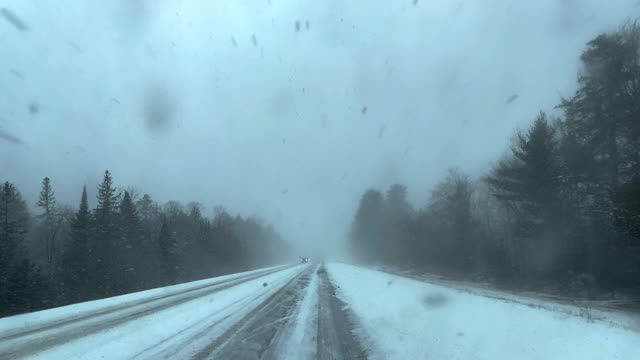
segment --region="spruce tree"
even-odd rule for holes
[[[27,229],[29,216],[26,205],[20,193],[13,184],[6,182],[0,187],[0,309],[6,308],[7,304],[7,292],[9,279],[13,271],[13,267],[15,262],[16,253],[24,238]],[[0,313],[4,312],[0,310]]]
[[[42,208],[43,212],[42,216],[45,218],[45,221],[49,222],[53,220],[53,216],[55,215],[56,211],[56,198],[49,178],[45,177],[42,182],[42,189],[40,193],[39,198],[36,204],[38,207]]]
[[[158,246],[160,258],[161,273],[163,277],[162,281],[166,284],[174,284],[176,280],[177,276],[176,240],[170,225],[165,217],[162,221],[160,232],[158,236]]]
[[[107,170],[104,175],[103,181],[98,187],[98,192],[97,197],[98,203],[94,212],[95,228],[93,250],[94,270],[92,273],[96,278],[91,279],[91,283],[97,285],[97,296],[104,297],[115,295],[118,291],[115,286],[117,267],[117,237],[118,203],[119,197],[114,186],[110,172]]]
[[[519,133],[511,150],[511,154],[496,166],[485,180],[493,191],[495,197],[509,208],[515,218],[515,236],[512,248],[513,254],[516,258],[516,265],[520,275],[541,276],[543,272],[557,271],[562,262],[557,256],[563,251],[564,243],[561,238],[564,222],[564,200],[562,196],[562,181],[563,175],[555,129],[549,123],[545,114],[541,112],[526,133]]]
[[[149,194],[144,194],[136,203],[136,209],[139,215],[141,231],[142,232],[141,245],[139,250],[140,258],[137,264],[136,270],[138,273],[139,285],[143,288],[148,288],[159,285],[157,273],[159,266],[159,255],[157,243],[158,232],[161,227],[161,222],[159,206],[153,200]]]
[[[11,275],[8,280],[5,312],[6,310],[8,314],[17,314],[39,310],[52,305],[47,299],[48,292],[45,279],[36,265],[27,259],[24,259],[14,267]]]
[[[59,256],[56,238],[61,225],[61,219],[57,219],[56,197],[49,178],[45,177],[42,182],[42,189],[40,193],[39,198],[36,205],[43,210],[40,216],[42,221],[39,228],[40,237],[44,243],[46,263],[46,272],[49,280],[53,280],[56,264]]]
[[[139,286],[141,264],[146,260],[142,252],[142,231],[139,216],[135,205],[129,192],[125,191],[119,207],[119,226],[120,240],[117,245],[118,247],[119,270],[118,279],[120,290],[124,292],[132,291]]]
[[[410,254],[407,250],[412,239],[412,233],[413,209],[407,199],[407,190],[406,186],[399,184],[393,184],[388,190],[384,202],[384,214],[385,230],[383,234],[384,238],[380,245],[382,248],[382,253],[391,263],[402,264],[407,263]]]
[[[370,189],[362,195],[351,229],[351,238],[352,248],[356,254],[360,254],[360,260],[367,261],[377,261],[382,254],[383,240],[382,236],[384,224],[384,199],[382,194],[379,190]]]
[[[66,248],[63,261],[64,275],[64,281],[66,289],[65,296],[67,302],[76,302],[88,300],[93,296],[92,291],[89,281],[92,277],[90,272],[92,268],[89,263],[93,261],[91,245],[92,216],[89,210],[86,186],[83,186],[83,188],[79,210],[76,214],[71,225],[70,238]]]

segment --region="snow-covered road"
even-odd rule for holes
[[[564,311],[553,311],[551,307],[501,300],[369,269],[337,263],[326,264],[302,264],[262,269],[28,314],[0,319],[0,359],[28,358],[33,359],[298,359],[521,359],[640,359],[640,333],[615,323],[576,316]]]
[[[347,322],[338,299],[323,267],[317,264],[299,264],[258,270],[162,288],[28,314],[0,319],[0,359],[28,358],[33,359],[236,359],[352,359],[351,354],[364,353],[351,333],[351,323]]]
[[[0,319],[0,359],[27,358],[52,359],[87,359],[106,358],[110,359],[141,358],[155,358],[159,354],[196,351],[222,334],[255,306],[279,291],[289,282],[301,274],[307,266],[300,265],[266,269],[231,275],[74,305],[39,312]]]

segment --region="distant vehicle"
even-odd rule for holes
[[[310,259],[309,257],[300,257],[301,261],[299,262],[303,263],[307,263],[311,260]]]

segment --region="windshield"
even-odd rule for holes
[[[300,1],[5,0],[0,7],[0,358],[115,358],[316,359],[640,359],[640,26],[638,1],[545,0],[536,2],[500,0]]]

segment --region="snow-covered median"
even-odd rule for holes
[[[369,355],[372,359],[580,359],[640,359],[640,333],[605,323],[566,314],[471,294],[462,291],[349,265],[333,263],[326,266],[332,278],[338,288],[338,296],[348,305],[360,322],[365,343],[370,344]]]

